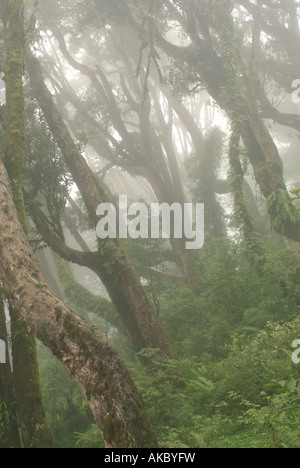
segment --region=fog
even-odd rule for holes
[[[300,177],[299,151],[300,5],[294,0],[1,0],[0,15],[0,448],[154,448],[195,450],[201,448],[299,448],[299,349],[294,350],[299,334],[299,256],[300,226],[299,203]],[[126,209],[117,204],[126,198]]]

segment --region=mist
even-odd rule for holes
[[[300,170],[299,157],[300,106],[299,3],[295,0],[72,0],[0,0],[0,448],[98,448],[116,451],[103,453],[105,463],[167,462],[171,460],[196,461],[200,448],[299,448],[299,421],[299,314]]]

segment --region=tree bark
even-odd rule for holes
[[[18,426],[18,422],[15,404],[15,394],[12,370],[10,366],[8,337],[6,329],[6,320],[4,306],[4,302],[1,289],[0,290],[0,338],[6,345],[6,363],[0,363],[0,425],[1,429],[0,436],[0,448],[20,448],[21,444]]]
[[[6,141],[5,160],[14,202],[16,207],[19,219],[25,233],[27,233],[27,225],[22,186],[22,178],[25,155],[25,109],[23,83],[24,65],[24,49],[25,45],[24,28],[24,0],[5,0],[5,13],[3,19],[5,26],[5,73],[6,95],[5,122],[5,137]],[[27,448],[48,448],[52,446],[53,439],[47,425],[41,397],[35,338],[29,334],[23,324],[18,322],[18,312],[11,308],[13,369],[13,377],[19,426],[22,434],[22,445]]]
[[[23,324],[30,333],[36,336],[48,347],[80,385],[88,401],[96,422],[102,434],[107,448],[126,447],[134,448],[155,447],[156,440],[146,416],[141,397],[122,361],[106,339],[99,332],[71,310],[51,292],[39,270],[37,262],[30,248],[17,216],[10,189],[7,174],[0,161],[0,223],[1,227],[0,246],[0,280],[3,285],[3,290],[11,309],[15,311],[19,322]]]
[[[25,44],[23,18],[23,11],[24,5],[23,0],[5,0],[6,14],[4,18],[5,24],[5,66],[4,64],[6,95],[5,120],[6,149],[5,151],[5,164],[10,180],[13,199],[16,206],[20,221],[25,232],[27,232],[27,226],[22,188],[22,182],[23,168],[25,157],[25,112],[23,82],[24,66],[24,48]]]

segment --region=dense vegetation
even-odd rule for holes
[[[292,361],[293,342],[299,339],[300,276],[299,153],[300,120],[292,83],[300,74],[298,2],[294,0],[134,0],[69,0],[65,2],[3,0],[0,51],[1,79],[0,150],[0,187],[6,187],[6,172],[10,182],[12,201],[23,229],[14,218],[5,192],[0,194],[0,338],[9,343],[5,322],[8,312],[12,323],[12,350],[14,369],[0,367],[0,447],[41,447],[86,448],[154,446],[178,448],[300,448],[300,365]],[[132,202],[205,203],[205,246],[200,250],[185,250],[184,241],[173,236],[170,241],[153,239],[99,240],[95,234],[97,205],[108,200],[118,203],[118,194],[126,194]],[[31,295],[28,278],[35,283],[35,291],[28,301],[22,287]],[[29,243],[40,266],[30,259]],[[9,227],[9,219],[13,219],[16,241]],[[38,270],[42,272],[53,293],[45,285]]]
[[[175,359],[157,358],[152,352],[144,351],[143,356],[150,361],[146,371],[117,336],[113,342],[126,361],[143,396],[151,421],[154,426],[162,447],[299,447],[299,365],[294,365],[291,359],[293,341],[299,337],[299,327],[295,319],[299,313],[299,301],[300,297],[298,260],[275,238],[269,237],[267,245],[267,260],[261,272],[255,271],[243,247],[227,240],[210,240],[202,253],[206,268],[201,275],[202,293],[196,295],[188,286],[151,285],[151,289],[159,290],[160,317],[175,354]],[[45,407],[57,446],[80,447],[102,447],[98,431],[76,386],[50,354],[40,348],[40,361]],[[156,365],[159,361],[159,373]]]

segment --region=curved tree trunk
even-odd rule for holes
[[[155,447],[156,440],[146,416],[141,397],[122,361],[107,340],[93,327],[73,312],[51,292],[40,272],[37,263],[18,220],[9,185],[9,181],[5,169],[0,161],[0,223],[1,227],[0,244],[0,280],[3,285],[3,290],[11,309],[15,311],[18,321],[24,324],[29,332],[37,337],[48,347],[80,385],[88,401],[96,422],[102,434],[107,447],[129,447],[133,448]]]
[[[5,123],[5,134],[6,140],[5,163],[9,178],[14,203],[16,207],[19,219],[25,233],[27,233],[27,226],[24,202],[22,190],[22,177],[25,154],[25,110],[23,84],[24,64],[24,48],[25,44],[23,11],[24,5],[23,0],[6,0],[4,6],[3,21],[5,25],[5,72],[6,94]],[[11,309],[13,362],[14,366],[13,374],[16,402],[16,406],[22,438],[22,445],[27,448],[50,448],[54,441],[47,425],[41,397],[35,338],[29,334],[23,324],[18,322],[18,311]]]

